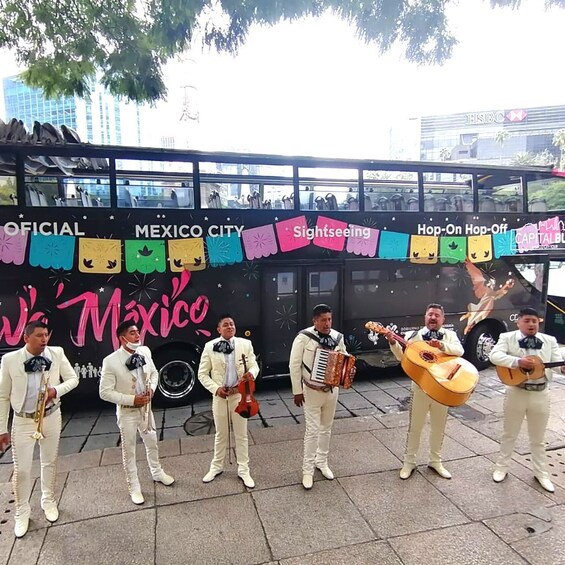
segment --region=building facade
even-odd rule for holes
[[[84,100],[77,97],[63,97],[59,99],[47,99],[41,90],[28,87],[16,76],[3,78],[4,118],[6,122],[14,117],[23,121],[30,132],[35,121],[48,122],[57,127],[63,124],[76,130],[82,140],[97,144],[127,145],[136,146],[142,145],[140,106],[120,101],[108,93],[99,82],[92,81],[90,85],[91,94],[89,100]]]
[[[441,161],[445,160],[477,162],[489,164],[510,164],[521,156],[533,158],[542,154],[548,162],[558,163],[561,150],[553,144],[553,136],[559,130],[565,128],[565,105],[524,108],[501,108],[482,111],[422,117],[420,129],[420,160]]]

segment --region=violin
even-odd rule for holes
[[[247,419],[256,415],[259,411],[259,404],[252,394],[255,390],[255,383],[253,379],[245,380],[241,379],[238,384],[238,390],[241,394],[241,399],[235,410],[240,416]],[[241,359],[244,369],[244,375],[248,373],[246,356],[242,354]]]

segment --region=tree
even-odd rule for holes
[[[495,135],[495,140],[500,146],[500,157],[499,162],[502,163],[502,152],[505,141],[507,140],[510,134],[507,130],[501,129]]]
[[[355,25],[358,34],[364,41],[376,43],[384,53],[396,43],[402,43],[407,60],[424,64],[441,63],[450,58],[456,39],[450,29],[445,10],[453,0],[296,0],[92,0],[0,0],[0,47],[12,50],[20,64],[26,68],[21,77],[29,86],[41,88],[48,97],[70,95],[89,96],[89,80],[100,74],[103,83],[112,94],[140,102],[154,102],[165,97],[166,91],[161,70],[167,61],[187,48],[195,35],[201,36],[205,44],[233,54],[244,41],[252,24],[273,25],[282,20],[294,20],[331,11]],[[491,6],[519,8],[520,0],[491,0]],[[546,5],[565,7],[565,0],[547,0]]]
[[[554,146],[558,147],[560,151],[560,161],[559,165],[560,169],[565,169],[565,129],[561,129],[554,133],[552,142]]]
[[[555,160],[555,156],[546,149],[539,153],[525,152],[520,152],[516,153],[511,162],[511,166],[549,166],[554,164]]]

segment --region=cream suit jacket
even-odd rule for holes
[[[310,374],[304,366],[303,363],[311,370],[313,366],[316,351],[320,346],[318,342],[304,334],[300,333],[295,338],[292,345],[289,362],[289,366],[293,395],[302,394],[303,390],[302,381],[304,379],[310,382]],[[335,341],[340,340],[335,350],[344,353],[348,353],[344,341],[344,337],[335,330],[331,329],[330,335]],[[316,335],[316,331],[313,325],[305,330]],[[315,384],[319,387],[319,382]]]
[[[216,338],[205,345],[200,361],[198,373],[198,379],[204,387],[214,395],[216,395],[216,391],[224,385],[226,373],[226,354],[213,351],[213,346],[223,338]],[[256,359],[251,341],[243,338],[234,337],[235,366],[238,378],[241,378],[245,371],[241,359],[243,354],[246,356],[247,368],[250,373],[256,378],[259,372],[259,368]]]
[[[104,400],[122,406],[134,406],[135,392],[135,383],[133,379],[137,379],[137,370],[131,371],[126,367],[125,363],[132,354],[121,348],[104,358],[103,362],[99,388],[100,397]],[[136,352],[145,358],[146,364],[142,367],[145,381],[150,375],[150,382],[153,393],[156,389],[158,381],[158,372],[153,361],[150,349],[144,345],[137,348]]]
[[[24,369],[24,363],[27,358],[25,346],[19,350],[5,354],[2,358],[0,369],[0,434],[7,433],[7,428],[10,406],[17,412],[21,412],[27,395],[28,376]],[[60,397],[75,388],[79,383],[79,379],[61,347],[49,346],[46,349],[47,355],[52,362],[48,373],[50,386],[56,389],[57,393],[53,401],[56,404],[60,403]]]
[[[516,368],[518,365],[518,359],[530,355],[536,355],[540,357],[543,362],[559,362],[563,360],[562,356],[555,338],[546,334],[538,333],[535,336],[543,342],[542,348],[538,350],[526,349],[520,347],[518,342],[523,336],[520,330],[510,332],[502,333],[497,343],[493,348],[490,354],[490,361],[495,365],[510,368]],[[552,369],[546,369],[545,373],[547,380],[551,380]],[[531,383],[543,382],[543,377]],[[556,372],[561,371],[557,367]]]
[[[464,354],[464,349],[456,333],[452,330],[441,328],[438,330],[443,333],[444,337],[441,341],[444,348],[442,352],[448,355],[461,356]],[[424,341],[422,335],[427,333],[428,329],[424,327],[419,330],[407,338],[407,342],[411,343],[419,341]],[[394,344],[389,344],[391,350],[399,362],[403,359],[404,351],[399,343],[395,342]]]

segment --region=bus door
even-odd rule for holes
[[[565,256],[556,257],[552,256],[549,265],[549,272],[546,316],[544,330],[547,333],[555,337],[559,343],[565,343]]]
[[[262,270],[262,301],[261,305],[263,366],[266,370],[288,372],[288,362],[292,343],[298,332],[312,324],[312,309],[316,304],[325,303],[333,308],[333,327],[339,330],[341,321],[341,272],[339,267],[287,266],[269,266]]]

